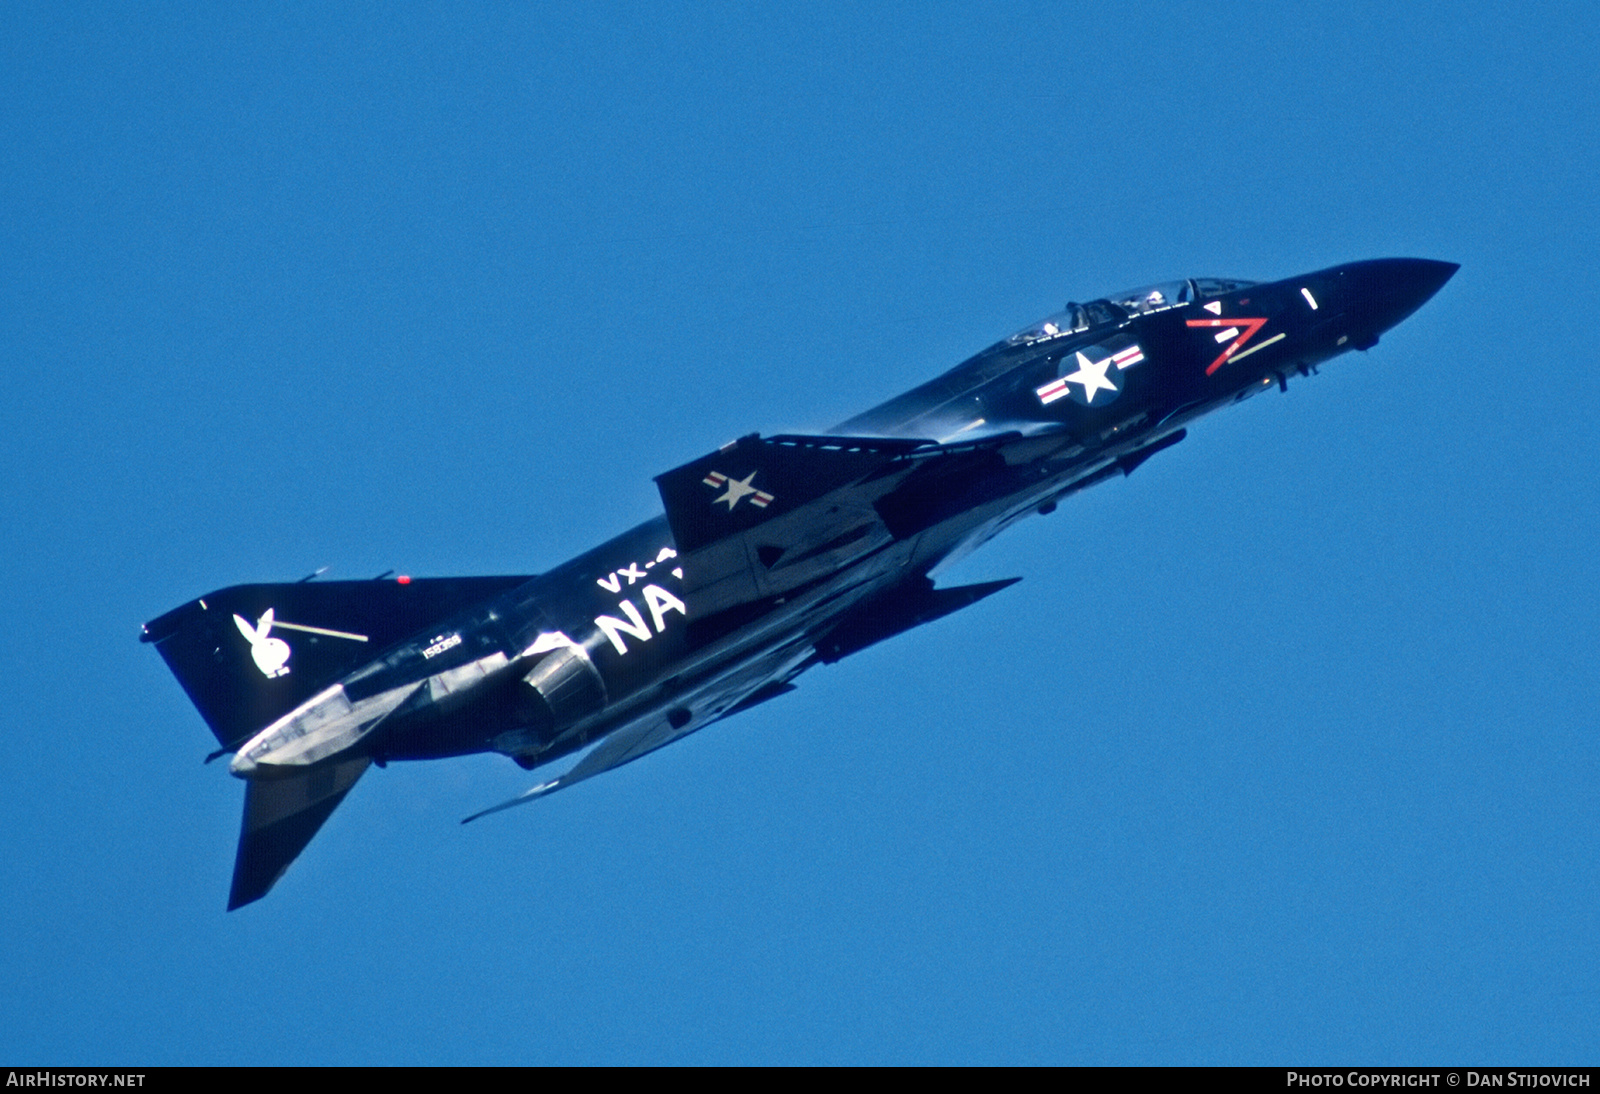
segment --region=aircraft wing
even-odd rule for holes
[[[1003,490],[1006,468],[999,447],[1017,436],[1013,433],[955,445],[940,445],[928,440],[784,435],[765,438],[752,434],[656,478],[679,554],[690,619],[703,626],[745,608],[762,605],[834,574],[893,542],[915,534],[974,501],[973,490]]]
[[[998,448],[1018,435],[1010,433],[952,446],[914,439],[750,435],[656,478],[681,564],[690,624],[708,638],[738,623],[744,610],[759,610],[785,594],[832,575],[890,544],[915,534],[965,506],[1007,468]],[[861,620],[847,619],[814,641],[823,661],[834,661],[894,634],[962,608],[1012,583],[1008,581],[937,591],[925,580],[872,604]],[[463,823],[531,801],[637,759],[710,723],[674,724],[662,716],[618,730],[598,743],[565,774],[538,784],[514,798],[466,818]],[[723,713],[723,717],[791,689],[781,676],[765,682]]]
[[[675,728],[663,717],[620,730],[608,736],[588,752],[568,771],[557,777],[538,784],[514,798],[464,818],[463,824],[534,800],[630,762],[669,744],[709,723]]]

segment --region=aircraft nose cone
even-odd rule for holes
[[[1459,269],[1459,264],[1423,259],[1382,259],[1355,263],[1339,268],[1340,277],[1347,301],[1347,313],[1354,327],[1375,342],[1378,335],[1402,322],[1432,297]]]

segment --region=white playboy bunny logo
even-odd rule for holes
[[[234,614],[233,618],[239,630],[250,641],[252,656],[259,670],[269,679],[288,674],[290,670],[287,664],[292,650],[284,640],[269,636],[274,620],[274,610],[269,607],[262,615],[254,626],[238,614]]]

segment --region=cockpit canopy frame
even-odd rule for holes
[[[1186,306],[1196,301],[1224,295],[1257,283],[1241,279],[1209,278],[1192,278],[1158,283],[1114,294],[1082,304],[1070,302],[1061,310],[1023,329],[1006,340],[1009,345],[1020,345],[1049,340],[1101,326],[1119,324],[1131,318]]]

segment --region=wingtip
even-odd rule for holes
[[[563,779],[555,779],[538,785],[509,800],[488,808],[464,818],[460,823],[464,825],[485,816],[512,808],[516,806],[543,796],[562,786]]]

